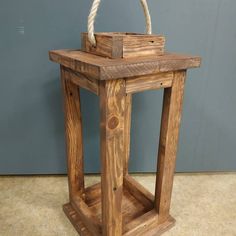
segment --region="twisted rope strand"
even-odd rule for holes
[[[146,0],[141,0],[141,4],[143,8],[144,13],[146,21],[146,33],[148,34],[152,34],[152,25],[151,18],[147,2]]]
[[[96,40],[94,34],[94,24],[97,13],[101,0],[94,0],[91,8],[90,11],[88,18],[88,38],[90,42],[93,46],[96,46]],[[152,27],[151,18],[147,2],[147,0],[140,0],[141,4],[143,8],[144,13],[146,21],[146,33],[148,34],[152,34]]]

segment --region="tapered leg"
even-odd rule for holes
[[[101,81],[100,86],[100,92],[101,128],[101,158],[102,166],[101,170],[102,194],[102,224],[103,228],[102,233],[105,236],[122,236],[122,214],[121,210],[123,187],[123,180],[124,136],[124,127],[125,105],[125,82],[122,78],[121,80]]]
[[[76,85],[71,82],[70,77],[70,73],[61,65],[61,76],[62,86],[64,97],[65,122],[66,134],[67,149],[68,171],[69,190],[70,200],[76,193],[82,195],[84,188],[84,176],[83,155],[82,132],[81,112],[80,107],[80,96],[79,89]]]
[[[125,108],[125,119],[124,124],[125,136],[124,147],[125,151],[124,160],[124,176],[127,175],[128,175],[129,157],[130,157],[130,138],[131,122],[132,104],[132,94],[128,94],[126,95]]]
[[[175,169],[177,146],[178,142],[179,130],[181,115],[185,81],[186,73],[185,71],[179,71],[174,73],[174,77],[172,87],[164,89],[164,96],[162,117],[161,126],[161,131],[159,145],[158,161],[157,170],[156,188],[155,195],[155,207],[159,214],[159,222],[165,221],[169,216],[169,212],[171,200],[171,196],[173,184],[173,178]]]

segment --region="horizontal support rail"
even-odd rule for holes
[[[148,75],[140,76],[129,78],[126,79],[126,93],[135,93],[144,91],[171,87],[172,86],[173,76],[173,72],[168,72],[164,73],[160,73],[152,75]]]

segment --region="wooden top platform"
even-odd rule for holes
[[[49,52],[50,59],[55,62],[60,64],[73,70],[94,78],[100,80],[116,79],[120,78],[137,76],[171,71],[184,70],[190,68],[194,68],[199,67],[201,62],[201,58],[196,56],[182,55],[181,54],[165,53],[161,56],[143,57],[123,59],[112,59],[106,58],[99,56],[94,55],[78,50],[55,50]]]

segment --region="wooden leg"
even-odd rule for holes
[[[101,170],[102,194],[102,235],[107,236],[122,236],[122,214],[121,209],[123,189],[123,169],[124,147],[124,125],[125,103],[125,81],[122,79],[117,80],[101,81],[100,86],[100,99],[101,121],[101,156],[102,166]]]
[[[128,175],[128,169],[130,153],[130,136],[131,122],[132,104],[132,94],[128,94],[126,95],[125,108],[125,118],[124,125],[125,135],[124,140],[125,138],[124,145],[125,152],[124,159],[124,176]]]
[[[182,106],[186,73],[185,71],[179,71],[174,73],[174,78],[173,83],[171,88],[166,88],[164,92],[163,111],[162,116],[161,127],[161,131],[159,145],[158,161],[157,170],[156,188],[155,195],[155,207],[159,215],[159,222],[165,221],[169,216],[169,212],[171,200],[171,196],[173,184],[173,179],[175,168],[177,147]]]
[[[61,65],[61,76],[62,86],[64,97],[65,122],[66,133],[67,149],[68,168],[68,172],[69,190],[70,200],[72,200],[72,196],[76,194],[82,195],[84,191],[84,178],[83,155],[82,132],[81,114],[80,105],[80,96],[79,89],[76,85],[71,82],[70,77],[70,73]]]

